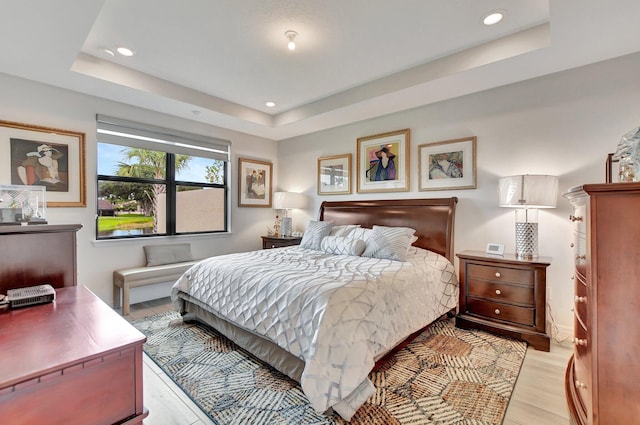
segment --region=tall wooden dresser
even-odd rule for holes
[[[640,311],[640,183],[587,184],[573,188],[564,194],[574,208],[570,218],[574,227],[574,238],[572,245],[575,251],[574,350],[566,371],[565,388],[572,423],[582,425],[609,425],[638,423],[640,419],[640,363],[637,358],[640,348],[640,325],[637,318]]]

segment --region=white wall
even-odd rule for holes
[[[274,170],[277,164],[277,144],[273,141],[202,124],[72,92],[0,74],[0,119],[36,125],[83,132],[86,134],[86,178],[87,208],[47,208],[47,219],[50,224],[80,223],[84,226],[78,233],[78,283],[85,285],[108,303],[112,303],[112,273],[114,269],[145,264],[142,244],[165,243],[177,240],[191,242],[193,255],[200,257],[262,248],[260,236],[265,233],[265,224],[273,222],[274,210],[266,208],[237,208],[237,156],[274,161]],[[231,193],[232,235],[160,238],[142,241],[105,241],[95,242],[96,186],[96,114],[102,114],[164,127],[230,140],[232,144]],[[168,295],[169,285],[155,287],[135,288],[131,294],[132,302]],[[6,158],[6,151],[0,154],[0,165]]]
[[[278,147],[279,171],[279,190],[300,191],[310,196],[314,202],[307,212],[294,212],[294,227],[303,227],[308,219],[316,216],[320,203],[325,200],[458,197],[455,236],[455,252],[469,249],[483,250],[488,242],[504,243],[506,252],[514,252],[514,211],[497,207],[497,182],[500,177],[515,174],[549,174],[559,176],[561,194],[574,185],[604,182],[604,166],[607,153],[614,152],[622,135],[640,124],[640,53],[609,61],[386,116],[280,142]],[[405,128],[411,129],[411,192],[357,195],[355,181],[356,138]],[[539,254],[553,258],[547,277],[550,305],[563,337],[571,333],[573,318],[571,310],[573,301],[572,250],[570,246],[569,204],[559,195],[557,209],[540,211]],[[418,145],[468,136],[477,136],[477,190],[418,192]],[[317,157],[353,153],[354,195],[317,196]]]

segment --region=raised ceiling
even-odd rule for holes
[[[11,0],[0,15],[0,72],[153,110],[272,139],[279,140],[419,106],[635,52],[640,50],[639,0],[401,0],[192,0],[180,2],[175,0],[35,0],[25,1]],[[481,24],[483,14],[493,10],[504,10],[505,20],[490,28]],[[134,57],[110,56],[103,51],[123,45],[135,51]],[[296,30],[296,51],[287,50],[286,30]],[[275,108],[266,108],[265,101],[275,101]]]

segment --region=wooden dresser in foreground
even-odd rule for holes
[[[51,303],[11,310],[0,310],[0,423],[15,425],[52,424],[79,425],[141,424],[148,413],[143,406],[143,378],[142,347],[146,337],[82,285],[57,289],[57,299]]]
[[[574,350],[566,371],[565,388],[572,423],[582,425],[640,424],[640,363],[637,358],[640,348],[640,325],[637,320],[640,306],[640,183],[615,183],[587,185],[571,189],[564,195],[574,208],[569,218],[573,225],[574,240],[571,244],[575,253]]]
[[[460,282],[459,311],[456,317],[456,326],[465,329],[476,328],[526,341],[538,350],[550,351],[550,339],[546,331],[546,269],[551,263],[550,257],[537,257],[531,260],[519,259],[514,254],[497,255],[487,254],[481,251],[464,251],[457,254],[459,258],[459,276]]]

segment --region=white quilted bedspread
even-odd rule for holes
[[[405,262],[341,255],[332,255],[299,247],[288,247],[211,257],[190,268],[173,286],[172,296],[177,308],[181,291],[207,305],[209,310],[247,330],[265,337],[304,361],[305,365],[300,384],[316,412],[325,412],[330,406],[347,421],[374,392],[374,387],[367,377],[376,359],[406,337],[457,305],[458,285],[453,265],[445,258],[432,252],[412,247]]]

